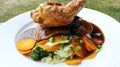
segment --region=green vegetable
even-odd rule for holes
[[[102,45],[98,45],[98,48],[96,49],[96,53],[100,52],[103,48]]]
[[[100,45],[98,45],[98,49],[99,49],[103,46]]]
[[[54,55],[53,58],[52,62],[50,63],[53,64],[54,64],[62,62],[66,60],[66,58],[63,58],[58,55]]]
[[[60,41],[59,43],[63,45],[66,44],[70,43],[70,40],[66,40],[64,41]]]
[[[45,57],[41,59],[41,62],[44,62],[50,64],[53,60],[53,58],[49,56],[47,57]]]
[[[96,53],[100,52],[103,48],[102,46],[100,49],[96,49]]]
[[[68,50],[70,53],[73,49],[71,45],[68,49]]]
[[[49,42],[44,45],[47,45],[52,46],[57,44],[61,44],[62,45],[70,43],[70,41],[69,40],[65,40],[65,41],[53,42],[54,43]]]
[[[79,37],[75,35],[73,35],[74,40],[75,39],[78,39]]]
[[[62,40],[68,40],[69,38],[69,36],[67,36],[61,35],[60,37],[64,39]]]
[[[49,53],[49,56],[52,57],[53,55],[53,53]]]
[[[76,46],[76,50],[81,50],[82,49],[81,46]]]
[[[49,42],[53,42],[53,37],[50,37],[49,40]]]
[[[49,56],[42,58],[41,61],[49,64],[54,64],[59,63],[64,61],[68,58],[71,57],[69,58],[73,58],[73,56],[72,45],[64,45],[64,47],[62,47],[58,50],[54,51],[54,54],[50,53],[49,52]]]
[[[54,52],[54,54],[58,55],[63,58],[66,58],[72,55],[73,51],[72,52],[73,48],[72,50],[72,45],[67,45]]]
[[[80,43],[83,44],[85,42],[82,40],[80,40]]]
[[[50,52],[44,51],[41,47],[37,46],[32,50],[31,54],[30,52],[30,57],[34,60],[39,61],[37,60],[41,60],[41,58],[46,57],[48,56]]]
[[[49,64],[54,64],[62,62],[66,60],[66,58],[62,58],[58,55],[53,55],[55,56],[51,57],[50,56],[42,58],[41,61]]]

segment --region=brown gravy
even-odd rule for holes
[[[93,28],[93,30],[91,34],[90,32],[91,37],[92,37],[96,38],[94,37],[98,38],[103,41],[102,45],[104,43],[105,39],[103,34],[100,28],[94,24],[92,22],[91,24]],[[22,33],[18,39],[19,40],[21,40],[25,38],[32,38],[32,36],[33,30],[36,28],[31,28],[27,30],[23,33]],[[101,35],[98,37],[94,36],[95,33],[99,33]],[[49,32],[55,31],[53,30],[49,30]],[[63,28],[62,27],[62,29],[63,29]]]

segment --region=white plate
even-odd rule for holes
[[[18,36],[25,30],[31,27],[35,27],[36,25],[32,20],[30,17],[30,12],[26,12],[26,13],[21,14],[11,19],[4,24],[0,27],[0,67],[60,67],[62,66],[67,67],[71,67],[63,63],[52,65],[39,62],[36,62],[28,58],[27,58],[18,52],[15,46],[16,41]],[[117,21],[110,17],[102,13],[90,9],[84,8],[78,15],[84,19],[93,23],[99,26],[102,30],[105,36],[105,42],[103,48],[103,50],[97,54],[96,58],[93,59],[88,61],[84,61],[77,67],[120,67],[120,49],[120,25]]]

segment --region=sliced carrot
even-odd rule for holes
[[[55,51],[55,50],[59,49],[60,45],[58,43],[57,45],[51,46],[45,45],[43,46],[43,50],[51,51]]]
[[[18,42],[17,41],[16,47],[17,49],[22,50],[28,50],[33,48],[36,42],[35,40],[30,38],[27,38],[22,40]]]
[[[85,46],[86,47],[88,51],[93,51],[97,49],[96,44],[93,44],[95,43],[86,36],[83,36],[82,38],[84,42]]]
[[[75,54],[80,57],[85,57],[86,56],[88,52],[84,45],[82,44],[80,44],[79,40],[72,40],[73,49]],[[76,46],[81,46],[81,50],[76,50]]]
[[[66,64],[71,65],[77,65],[81,63],[82,59],[78,58],[74,58],[76,59],[68,59],[64,62],[66,62]]]
[[[37,45],[45,45],[46,42],[47,44],[48,40],[43,40],[39,42],[38,41]]]
[[[37,45],[43,48],[43,46],[49,41],[47,40],[43,40],[39,42],[35,45]]]
[[[27,54],[31,52],[33,50],[30,49],[28,50],[20,50],[19,49],[20,53],[25,54]]]
[[[96,57],[96,52],[95,51],[88,56],[84,58],[84,60],[88,60],[92,59]]]

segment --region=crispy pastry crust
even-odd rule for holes
[[[60,4],[62,3],[54,2],[46,2],[41,4],[35,9],[31,11],[31,16],[34,21],[42,26],[53,27],[64,26],[70,24],[73,20],[76,15],[83,7],[86,1],[84,0],[74,0],[72,1],[66,5]]]

